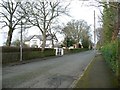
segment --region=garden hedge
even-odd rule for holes
[[[42,48],[23,48],[23,60],[28,60],[38,58],[48,57],[51,56],[55,56],[55,49],[48,48],[44,50],[46,51],[42,52],[41,49]],[[20,48],[18,47],[7,47],[3,46],[5,47],[1,47],[0,48],[2,48],[2,63],[5,64],[9,63],[16,62],[20,61]],[[81,49],[64,49],[64,54],[74,53],[78,53],[79,52],[89,50],[87,49],[82,48],[84,49],[79,48]]]
[[[23,48],[23,60],[27,60],[31,59],[40,58],[51,56],[55,56],[55,50],[53,49],[48,48],[44,50],[46,51],[42,52],[41,49],[41,48]],[[1,48],[2,48],[2,63],[4,64],[8,63],[17,62],[20,60],[20,48],[19,47],[0,47]]]
[[[101,50],[104,57],[107,63],[111,69],[115,72],[116,72],[117,68],[118,52],[118,46],[116,45],[118,45],[117,41],[115,42],[109,43],[103,46]]]

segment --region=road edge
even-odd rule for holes
[[[82,73],[83,74],[78,75],[79,78],[73,81],[73,82],[70,86],[70,88],[75,88],[75,87],[78,82],[84,75],[87,70],[94,60],[95,60],[96,54],[95,55],[88,65],[86,67]]]

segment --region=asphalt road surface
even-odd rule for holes
[[[11,66],[5,67],[1,70],[3,70],[2,76],[3,74],[2,80],[3,78],[3,85],[2,83],[3,88],[69,88],[73,82],[74,80],[78,79],[78,76],[83,72],[86,67],[90,62],[94,58],[95,54],[93,50],[89,51],[87,51],[75,54],[68,55],[64,55],[64,56],[51,59],[39,61],[29,63],[20,65]]]

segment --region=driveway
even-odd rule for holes
[[[90,62],[94,58],[95,54],[93,50],[89,51],[87,51],[75,54],[67,55],[62,56],[57,58],[49,59],[46,60],[33,62],[20,65],[5,67],[1,70],[3,70],[3,88],[69,88],[71,84],[72,84],[74,80],[78,79],[78,77],[83,71]]]

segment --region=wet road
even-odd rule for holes
[[[95,56],[94,51],[90,50],[92,51],[87,51],[75,54],[67,55],[65,55],[61,57],[51,59],[40,61],[33,62],[25,64],[13,66],[8,67],[4,67],[3,70],[3,88],[68,88],[72,84],[74,80],[78,79],[78,77],[83,71],[90,62],[94,57]]]

